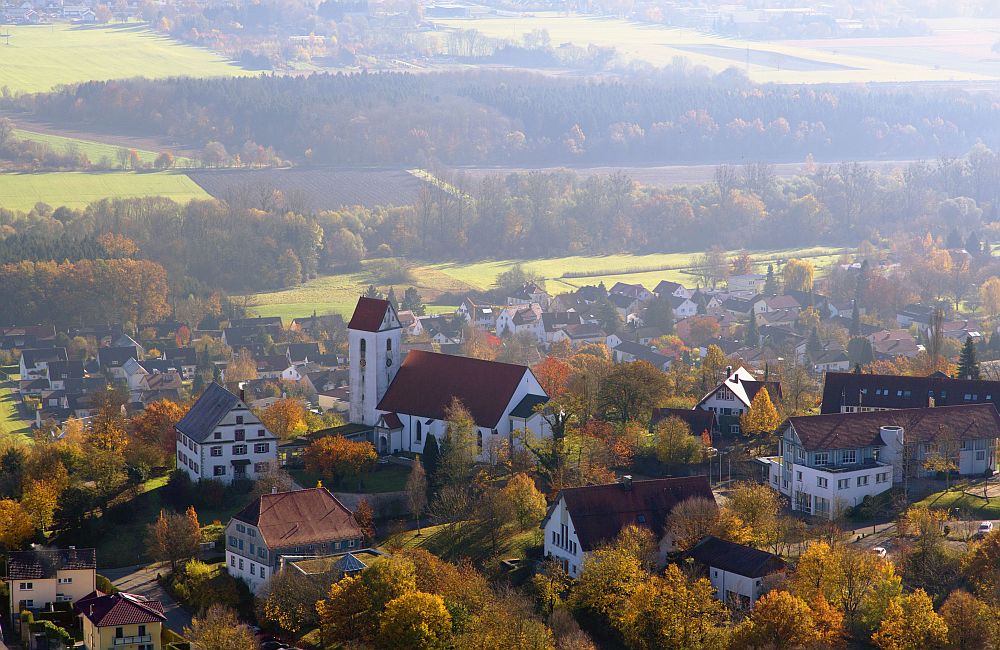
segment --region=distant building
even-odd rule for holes
[[[786,563],[776,555],[767,552],[720,539],[709,535],[688,551],[687,555],[703,566],[719,600],[745,611],[750,608],[762,594],[764,589],[763,578],[786,569]]]

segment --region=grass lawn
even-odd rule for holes
[[[98,163],[105,157],[114,165],[118,165],[117,154],[120,147],[112,144],[51,134],[15,129],[13,134],[17,139],[41,143],[49,146],[57,152],[65,152],[71,147],[82,153],[86,154],[91,163]],[[144,162],[153,163],[160,152],[135,149],[139,156]],[[190,159],[183,157],[175,157],[175,167],[193,167],[195,162]]]
[[[988,499],[968,493],[960,489],[951,489],[953,490],[939,492],[932,494],[920,501],[917,505],[924,505],[931,508],[949,510],[960,509],[969,516],[976,519],[1000,519],[1000,497],[992,497]]]
[[[465,559],[478,563],[486,560],[494,555],[491,536],[484,526],[475,522],[460,522],[455,524],[443,524],[423,528],[419,537],[416,531],[407,531],[391,536],[382,544],[388,548],[422,548],[450,562],[455,562]],[[521,532],[511,529],[502,532],[498,539],[497,553],[505,559],[524,559],[541,555],[543,530],[537,529]]]
[[[9,44],[0,46],[0,86],[15,92],[44,92],[62,84],[70,84],[96,80],[118,79],[139,76],[150,78],[177,76],[207,77],[240,75],[249,73],[223,57],[206,49],[183,44],[151,31],[140,23],[110,26],[82,26],[60,25],[28,26],[5,26],[4,31],[10,34]]]
[[[179,202],[186,202],[192,199],[206,199],[210,197],[186,175],[176,172],[139,173],[127,172],[106,172],[98,173],[76,172],[54,172],[33,174],[0,174],[0,206],[15,210],[30,210],[37,202],[43,202],[55,207],[62,206],[81,208],[92,202],[105,198],[124,198],[154,196],[163,196]]]
[[[96,548],[99,569],[114,568],[133,565],[149,560],[146,554],[147,546],[144,541],[149,525],[155,521],[164,505],[160,497],[168,477],[157,477],[143,485],[143,491],[124,507],[113,509],[106,516],[108,521],[103,521],[103,517],[93,522],[89,521],[80,529],[61,536],[55,542],[62,546],[71,545]],[[216,520],[225,523],[251,500],[250,494],[239,494],[227,491],[224,501],[219,507],[197,509],[201,526],[211,525]]]
[[[413,281],[393,284],[397,297],[401,297],[406,287],[416,285],[425,301],[431,301],[443,293],[461,294],[472,291],[489,289],[494,283],[497,275],[518,264],[545,278],[547,290],[555,294],[573,291],[580,286],[603,282],[609,287],[618,281],[642,284],[652,290],[660,280],[673,280],[693,288],[698,280],[689,272],[700,253],[666,253],[645,255],[574,256],[537,260],[508,260],[461,263],[417,264],[411,268]],[[377,275],[378,260],[365,262],[360,271],[319,277],[294,288],[255,294],[251,297],[252,310],[256,315],[288,318],[335,313],[348,317],[352,312],[359,296],[372,284],[384,290],[388,287]],[[818,275],[848,249],[829,247],[807,247],[803,248],[752,252],[760,271],[764,270],[768,261],[797,257],[810,259],[817,268]],[[441,306],[432,306],[429,311],[443,310]]]
[[[17,405],[17,400],[11,384],[0,382],[0,439],[9,436],[14,436],[25,442],[31,442],[31,421],[21,419]],[[0,367],[4,374],[16,381],[18,366]]]
[[[375,471],[360,477],[349,477],[344,479],[340,486],[335,486],[328,481],[324,481],[324,485],[332,491],[352,493],[376,493],[395,492],[404,490],[410,471],[407,467],[393,464],[378,465]],[[323,480],[321,475],[305,471],[304,469],[292,469],[288,472],[302,487],[307,488],[314,487],[318,481]]]

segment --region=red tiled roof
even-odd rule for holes
[[[94,591],[78,601],[74,607],[76,611],[86,617],[97,627],[111,627],[149,623],[162,622],[166,620],[161,602],[154,600],[149,600],[142,596],[125,592],[121,592],[109,595],[99,591]]]
[[[498,423],[528,369],[524,366],[416,350],[410,350],[385,395],[377,406],[378,410],[412,415],[439,420],[447,419],[445,413],[455,396],[461,401],[479,426],[492,428]]]
[[[387,300],[364,297],[360,297],[354,312],[348,326],[349,329],[373,332],[377,332],[381,327],[386,312],[389,307],[389,303]]]
[[[361,539],[362,532],[350,511],[325,488],[312,488],[301,490],[262,495],[236,515],[234,519],[258,527],[265,543],[270,550],[348,539]]]
[[[974,440],[1000,437],[1000,415],[993,404],[970,404],[953,406],[889,410],[858,413],[839,413],[811,416],[788,417],[788,422],[794,429],[804,447],[809,450],[856,448],[884,445],[880,436],[880,426],[901,426],[904,431],[904,440],[908,443],[933,441],[942,435],[953,436],[957,440]]]
[[[389,413],[382,416],[382,420],[386,427],[390,430],[397,430],[404,428],[401,421],[396,413]]]
[[[693,497],[701,497],[715,501],[706,476],[686,477],[672,477],[631,482],[630,489],[621,483],[571,488],[562,490],[556,500],[564,499],[578,539],[584,551],[589,551],[615,538],[624,526],[634,524],[649,528],[658,538],[662,536],[667,518],[676,504]]]

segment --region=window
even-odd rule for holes
[[[243,559],[239,559],[238,563],[238,567],[241,572],[244,568],[244,561]]]
[[[857,487],[866,486],[869,484],[869,475],[857,476]]]
[[[824,466],[829,464],[829,452],[817,452],[815,455],[815,466]]]
[[[480,453],[482,452],[483,446],[483,436],[482,431],[477,431],[477,448]]]
[[[116,627],[115,632],[116,639],[117,638],[123,638],[124,636],[124,631],[122,627]]]
[[[264,437],[265,435],[265,429],[261,428],[259,428],[257,432],[257,436],[260,437]]]
[[[739,435],[740,431],[740,425],[738,424],[731,424],[730,427],[730,431],[731,435]]]
[[[796,453],[797,459],[800,460],[804,461],[806,457],[805,451],[804,449],[800,447],[801,448],[797,448]]]
[[[245,429],[236,429],[234,432],[236,442],[237,441],[241,441],[245,440],[246,435],[245,434]]]
[[[244,524],[238,523],[237,522],[236,528],[237,532],[241,533],[245,533],[246,532],[246,528]]]
[[[226,473],[226,467],[223,465],[215,465],[213,468],[213,476],[224,476]]]
[[[828,487],[828,479],[824,477],[817,477],[817,487],[824,488],[824,489]]]
[[[215,432],[214,432],[213,436],[215,440],[219,440],[223,437],[222,436],[221,432],[217,431]]]
[[[876,483],[878,484],[887,482],[888,478],[888,473],[882,472],[884,473],[880,473],[876,474]]]
[[[138,636],[142,637],[146,635],[146,626],[144,625],[139,625],[138,628]]]
[[[213,457],[222,457],[222,446],[213,446],[210,450],[210,455]]]
[[[33,583],[31,582],[23,582],[19,584],[19,590],[22,591],[28,591],[33,590]]]
[[[247,533],[251,538],[255,538],[257,534],[256,529],[252,528],[247,528]]]
[[[252,562],[250,562],[250,571],[251,575],[256,575],[256,565]]]
[[[392,340],[387,338],[386,343],[386,352],[392,352]]]
[[[270,467],[270,463],[265,461],[263,462],[259,462],[254,464],[254,471],[259,474],[263,474],[268,472]]]
[[[269,443],[265,442],[263,443],[256,443],[254,446],[254,453],[265,453],[269,452]]]
[[[265,548],[263,547],[259,547],[258,550],[258,557],[262,559],[267,559],[267,552]]]
[[[365,339],[361,339],[359,349],[360,367],[363,369],[366,365],[366,359],[367,343]]]
[[[236,425],[240,425],[244,424],[244,416],[236,416]]]
[[[72,577],[61,577],[57,580],[58,584],[72,584],[73,580]]]
[[[260,577],[262,580],[266,578],[265,571],[265,567],[262,566],[260,569]]]
[[[232,451],[233,456],[244,455],[247,453],[247,445],[243,444],[238,444],[233,446]]]
[[[857,450],[844,450],[842,453],[842,463],[847,464],[853,464],[857,462]]]
[[[421,443],[422,439],[422,422],[418,420],[416,424],[416,441]]]
[[[981,461],[985,460],[985,451],[976,451],[976,461]]]
[[[839,479],[838,482],[838,490],[848,489],[850,484],[850,480],[848,479]]]
[[[255,544],[251,543],[249,545],[249,552],[252,556],[255,552]]]
[[[802,480],[802,472],[800,471],[796,471],[796,480],[801,482]]]
[[[231,566],[235,567],[236,563],[236,559],[235,556],[231,555],[230,558],[230,566]]]

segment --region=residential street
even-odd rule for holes
[[[191,615],[175,601],[171,595],[160,585],[156,578],[158,572],[167,573],[167,567],[163,564],[153,564],[103,570],[102,574],[109,578],[115,586],[122,590],[159,600],[162,604],[167,618],[167,627],[179,633],[183,633],[184,628],[191,625]]]

